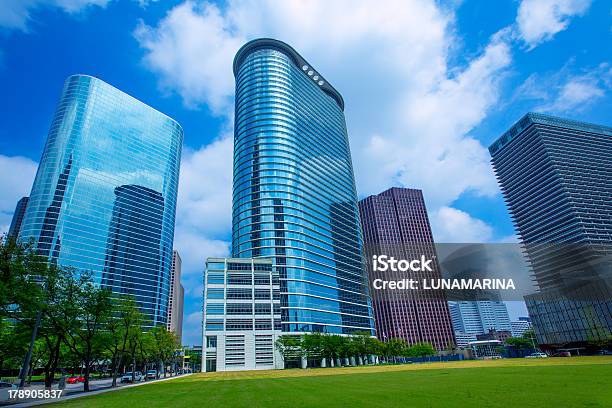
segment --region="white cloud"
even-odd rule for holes
[[[0,154],[0,172],[3,176],[0,179],[0,216],[0,235],[8,231],[16,204],[21,197],[29,195],[37,169],[37,163],[27,158],[19,156],[6,156]]]
[[[187,296],[198,295],[205,259],[209,257],[221,257],[229,255],[229,242],[226,241],[231,227],[232,167],[232,156],[233,142],[231,136],[226,136],[196,151],[185,149],[181,162],[174,247],[180,252],[183,263],[183,280]]]
[[[612,69],[608,63],[603,63],[596,67],[583,70],[575,73],[572,69],[573,60],[569,62],[558,72],[539,75],[534,74],[527,78],[523,84],[517,89],[516,99],[532,100],[539,103],[532,110],[560,114],[580,112],[590,107],[600,99],[606,96],[607,91],[612,90]]]
[[[582,110],[587,104],[591,104],[597,99],[604,96],[605,94],[604,90],[599,87],[596,80],[589,78],[574,78],[562,86],[556,100],[550,105],[542,107],[542,110],[564,112],[575,110]]]
[[[432,227],[435,241],[441,243],[477,243],[490,241],[493,235],[493,228],[481,220],[472,217],[466,212],[450,207],[442,207],[430,214]]]
[[[204,103],[216,114],[223,113],[230,108],[234,80],[231,68],[231,60],[245,39],[231,35],[231,28],[217,6],[206,3],[198,4],[191,2],[185,2],[172,10],[155,30],[141,22],[135,32],[135,36],[146,51],[145,63],[162,77],[161,85],[164,89],[177,91],[188,106],[194,106]]]
[[[531,49],[543,42],[551,39],[557,33],[564,30],[568,27],[571,17],[583,15],[589,8],[591,0],[523,0],[519,7],[516,21],[518,30],[519,37],[527,44],[529,49]]]
[[[97,6],[104,7],[112,0],[3,0],[0,10],[0,26],[9,29],[16,29],[24,31],[28,31],[28,24],[32,19],[32,13],[38,9],[46,7],[59,9],[67,13],[73,14],[78,13],[91,6]]]
[[[232,189],[232,164],[233,140],[231,136],[227,135],[194,152],[186,148],[182,158],[178,197],[177,221],[188,226],[193,229],[204,229],[216,237],[223,236],[227,231],[227,225],[231,223]]]

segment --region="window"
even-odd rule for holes
[[[210,272],[208,273],[207,282],[209,284],[224,284],[224,274],[222,273],[216,273]]]
[[[272,320],[270,319],[256,319],[255,322],[255,330],[272,330]]]
[[[252,299],[252,290],[249,288],[228,288],[227,291],[227,299]]]
[[[243,304],[237,303],[239,304],[227,304],[227,314],[230,315],[235,315],[252,314],[253,310],[252,308],[252,304]]]
[[[267,315],[271,314],[271,306],[269,303],[265,303],[261,304],[260,303],[256,303],[255,306],[255,314],[261,315],[262,314]]]
[[[206,330],[211,331],[223,331],[223,319],[210,319],[206,321]]]
[[[257,285],[269,285],[270,283],[270,276],[265,274],[255,274],[255,279],[254,284]]]
[[[228,270],[237,271],[249,271],[252,269],[250,263],[229,263],[228,266]]]
[[[223,299],[224,297],[224,289],[222,288],[209,288],[207,292],[207,299]]]
[[[217,304],[217,303],[206,304],[206,315],[223,315],[224,313],[224,305],[221,303]]]
[[[228,319],[226,323],[226,330],[230,331],[234,331],[253,330],[253,323],[251,319]]]
[[[229,272],[227,281],[228,285],[252,285],[252,278],[251,274],[239,273],[230,273]]]
[[[206,347],[209,348],[213,348],[217,347],[217,336],[206,336]]]
[[[268,289],[255,289],[255,299],[270,299],[270,290]]]
[[[224,263],[222,262],[209,262],[207,265],[207,269],[210,270],[219,270],[223,271],[225,269],[224,267]]]

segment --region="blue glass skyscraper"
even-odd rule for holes
[[[54,263],[93,273],[96,283],[111,289],[114,293],[133,295],[152,326],[166,323],[172,256],[176,200],[183,131],[176,121],[102,81],[84,74],[68,77],[55,114],[33,186],[20,234],[21,240],[34,239],[39,253]]]
[[[22,224],[24,215],[26,210],[29,197],[22,197],[17,203],[13,216],[9,229],[8,233],[8,237],[15,239],[17,238],[21,229]]]
[[[284,332],[307,332],[350,333],[358,331],[374,332],[370,298],[362,251],[363,247],[353,170],[343,110],[344,104],[342,97],[322,76],[289,45],[273,39],[258,39],[248,43],[239,50],[233,62],[236,85],[234,150],[233,219],[232,253],[234,257],[271,257],[280,275],[282,326]]]

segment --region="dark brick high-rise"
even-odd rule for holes
[[[420,190],[404,188],[392,188],[377,195],[370,196],[360,201],[359,205],[374,313],[378,339],[385,340],[392,338],[403,338],[410,344],[421,342],[428,342],[434,345],[438,350],[442,350],[455,343],[450,314],[446,299],[442,294],[435,298],[432,291],[404,290],[377,290],[372,288],[372,282],[378,278],[386,280],[400,280],[408,277],[406,272],[373,272],[371,259],[373,255],[384,255],[393,256],[397,259],[417,259],[424,255],[430,259],[434,259],[435,253],[434,242],[423,196]],[[439,265],[434,261],[433,272],[411,272],[410,277],[419,279],[440,277]]]

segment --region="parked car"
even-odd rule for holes
[[[69,384],[83,383],[85,382],[85,378],[82,376],[71,376],[66,379],[66,382]]]
[[[524,357],[527,358],[546,358],[549,356],[545,353],[541,352],[536,352]]]
[[[601,350],[596,354],[601,355],[612,355],[612,351],[608,350]]]
[[[0,381],[0,402],[3,401],[7,401],[11,398],[9,398],[9,390],[15,390],[18,388],[17,385],[4,381]]]
[[[568,351],[560,351],[562,352],[558,352],[553,355],[555,357],[571,357],[571,353]]]
[[[132,376],[132,372],[128,372],[124,374],[121,378],[120,382],[123,383],[127,383],[132,382],[132,377],[134,377],[134,381],[137,382],[142,381],[143,377],[141,372],[137,371]]]
[[[146,379],[156,379],[157,377],[157,370],[148,370],[146,373]]]

